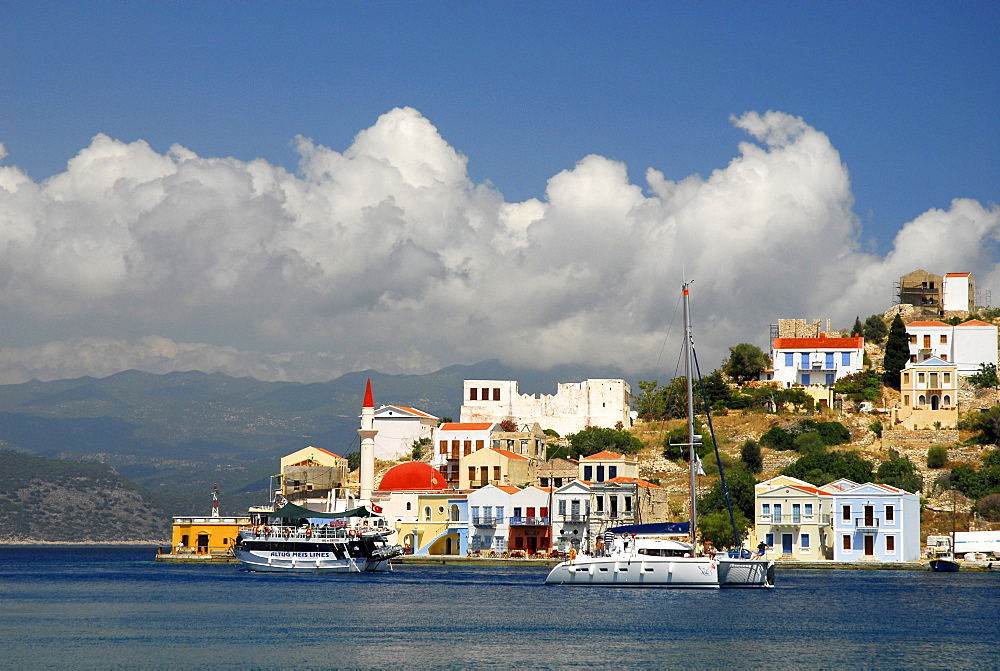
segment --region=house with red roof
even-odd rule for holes
[[[796,385],[807,386],[817,385],[829,388],[840,378],[861,371],[863,367],[864,341],[862,337],[836,337],[821,333],[819,337],[787,338],[778,337],[773,339],[771,353],[773,372],[766,373],[779,385],[786,388]]]
[[[972,273],[968,272],[962,273],[946,273],[942,282],[942,307],[945,312],[952,311],[975,312],[975,283]]]
[[[754,548],[759,541],[766,542],[769,550],[784,559],[811,561],[832,559],[833,553],[832,515],[833,499],[831,492],[801,480],[787,476],[778,476],[755,485],[755,497],[754,534],[747,545]]]
[[[412,452],[414,442],[423,439],[430,441],[439,422],[438,418],[416,408],[404,406],[389,405],[380,407],[374,414],[374,429],[378,431],[375,437],[375,458],[381,460],[395,460],[408,457]]]
[[[579,459],[579,479],[588,482],[602,482],[619,477],[638,478],[638,463],[636,457],[629,455],[623,455],[609,450],[605,450]]]
[[[441,471],[450,485],[458,488],[460,480],[459,469],[461,459],[475,452],[491,447],[494,434],[500,431],[499,424],[492,422],[450,422],[441,424],[433,432],[432,444],[434,452],[430,463]]]
[[[891,562],[918,561],[921,555],[920,510],[919,493],[911,493],[888,485],[871,483],[859,484],[840,479],[835,487],[825,486],[831,493],[833,503],[832,528],[833,559],[837,561],[876,561]]]
[[[959,375],[970,375],[978,371],[983,364],[998,365],[998,326],[978,320],[970,320],[954,326],[938,320],[921,320],[905,324],[909,340],[910,363],[918,363],[934,357],[956,365]]]

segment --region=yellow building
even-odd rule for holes
[[[483,487],[487,485],[502,486],[508,485],[523,486],[533,483],[535,478],[535,460],[505,449],[487,448],[462,457],[459,466],[459,489],[464,490]]]
[[[211,555],[226,554],[239,532],[239,527],[250,523],[249,517],[217,517],[173,516],[171,553],[182,555],[203,555],[208,559]]]
[[[958,379],[957,366],[936,357],[931,357],[923,361],[910,363],[900,372],[900,403],[893,413],[895,427],[913,430],[937,428],[956,428],[958,419]]]
[[[322,506],[338,498],[346,498],[346,487],[349,471],[347,459],[321,448],[309,446],[282,457],[280,461],[281,475],[281,493],[288,501],[304,506],[311,504]]]

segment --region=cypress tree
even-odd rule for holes
[[[909,339],[902,320],[897,312],[891,324],[885,350],[883,384],[896,390],[900,390],[900,373],[909,361]]]
[[[851,334],[853,336],[863,336],[863,326],[860,320],[858,315],[856,318]]]

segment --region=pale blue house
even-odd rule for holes
[[[866,560],[891,562],[918,561],[920,557],[920,508],[919,495],[886,485],[870,483],[859,484],[846,480],[839,480],[823,487],[833,495],[833,520],[832,530],[835,561],[861,561]]]

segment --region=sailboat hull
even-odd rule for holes
[[[771,588],[775,587],[775,565],[773,561],[732,558],[723,558],[718,561],[718,571],[720,587],[740,587]]]
[[[716,588],[720,586],[717,562],[711,558],[665,557],[642,556],[626,558],[606,557],[580,557],[559,564],[553,568],[545,582],[551,584],[603,586],[669,587],[688,588]]]

